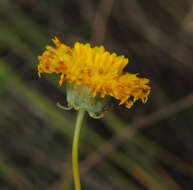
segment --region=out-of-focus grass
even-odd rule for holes
[[[22,12],[17,4],[13,4],[12,2],[8,0],[9,1],[1,1],[1,12],[4,16],[7,21],[7,25],[8,24],[12,27],[9,29],[9,33],[14,31],[14,32],[20,36],[20,38],[26,41],[26,43],[28,43],[34,46],[35,47],[42,47],[47,41],[43,33],[41,25],[36,24],[33,20],[28,17]],[[14,39],[9,39],[9,38],[6,40],[11,42]],[[7,34],[2,31],[1,33],[3,34]],[[19,43],[17,40],[16,44]],[[6,35],[3,37],[7,37]],[[9,13],[11,14],[6,14]],[[28,48],[30,47],[29,45]]]
[[[58,98],[64,97],[65,90],[59,87],[55,78],[49,77],[38,81],[36,68],[37,64],[37,56],[53,35],[63,32],[63,40],[71,31],[71,36],[80,35],[76,38],[83,40],[88,32],[88,22],[82,18],[79,8],[79,2],[72,1],[71,3],[57,1],[47,4],[30,1],[30,6],[22,0],[13,1],[0,1],[0,16],[2,16],[0,23],[0,125],[0,147],[1,151],[0,166],[0,189],[73,189],[71,167],[71,147],[75,115],[74,111],[67,112],[59,109],[56,105]],[[102,31],[106,31],[106,35],[99,32],[96,36],[104,38],[106,46],[128,53],[130,51],[140,63],[134,61],[133,65],[129,69],[136,70],[135,66],[146,75],[151,73],[153,88],[149,105],[138,105],[131,110],[117,107],[112,110],[116,113],[106,112],[103,120],[95,121],[88,119],[82,131],[80,147],[80,161],[82,182],[89,176],[98,184],[103,183],[111,189],[148,189],[152,190],[179,189],[187,189],[192,185],[193,171],[191,160],[191,155],[185,152],[187,144],[184,139],[183,147],[179,139],[175,137],[175,130],[171,133],[173,137],[166,136],[167,130],[156,130],[157,127],[171,128],[166,120],[159,121],[149,129],[139,131],[130,128],[132,135],[120,142],[118,147],[105,157],[99,151],[95,160],[91,160],[94,164],[84,162],[89,161],[89,156],[109,142],[113,143],[109,147],[114,146],[112,139],[129,125],[130,118],[138,118],[151,112],[158,108],[161,102],[166,103],[164,95],[168,96],[170,101],[191,92],[191,82],[187,82],[191,76],[179,72],[177,65],[173,63],[178,61],[170,59],[175,56],[162,54],[163,47],[170,47],[170,43],[162,42],[159,49],[159,41],[151,42],[151,38],[159,40],[159,36],[147,37],[148,28],[144,36],[140,36],[141,32],[137,32],[135,20],[128,23],[121,20],[122,16],[126,19],[125,13],[117,12],[116,7],[127,4],[123,0],[119,2],[113,2],[112,11],[105,20]],[[169,13],[171,17],[170,22],[180,22],[187,11],[186,7],[182,8],[172,0],[170,8],[160,0],[155,4],[163,11],[159,14]],[[174,79],[179,78],[178,84],[181,91],[177,95],[175,90],[170,91],[173,80],[169,80],[171,75]],[[82,1],[83,5],[88,12],[94,10],[100,14],[106,14],[94,8],[94,2],[90,4]],[[145,15],[146,7],[137,1],[130,1],[131,5],[139,6]],[[192,120],[189,112],[183,111],[191,129]],[[154,1],[149,9],[148,16],[154,17]],[[178,122],[173,121],[177,131],[183,118],[178,116]],[[151,56],[158,52],[161,61],[157,63]],[[134,11],[134,16],[139,23],[143,20],[138,13]],[[140,58],[144,43],[151,49],[145,49],[144,57]],[[84,189],[93,189],[92,183],[83,184]],[[51,29],[55,34],[49,34],[51,22],[55,23],[56,28]],[[154,92],[154,83],[161,88],[161,93]],[[54,20],[50,22],[50,15],[56,10]],[[187,45],[183,42],[183,46],[191,50],[191,42]],[[181,149],[187,154],[188,158],[182,156]],[[164,29],[164,19],[159,27]],[[77,32],[70,30],[76,25]],[[153,140],[155,135],[161,142]],[[152,43],[158,46],[154,49]],[[161,18],[160,14],[158,20],[158,25]],[[181,87],[186,83],[186,88]],[[80,33],[84,29],[86,33]],[[181,72],[184,68],[179,67]],[[150,42],[143,40],[147,38]],[[129,10],[130,15],[133,10]],[[162,74],[165,77],[163,81]],[[170,151],[172,146],[174,150]],[[171,53],[172,49],[168,48]]]

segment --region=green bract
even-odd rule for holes
[[[67,100],[69,109],[72,108],[78,110],[82,109],[87,111],[91,117],[96,118],[101,118],[103,115],[103,113],[107,106],[108,100],[109,98],[107,97],[103,98],[102,99],[98,93],[94,98],[93,96],[93,92],[90,90],[89,90],[88,86],[84,85],[77,85],[73,83],[68,82],[67,85]]]

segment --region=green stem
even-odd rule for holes
[[[82,126],[85,113],[85,110],[79,110],[78,113],[77,119],[76,121],[74,135],[72,151],[72,156],[73,172],[75,186],[75,190],[81,190],[80,179],[79,175],[78,158],[78,148],[80,132],[81,126]]]

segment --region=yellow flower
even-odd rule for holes
[[[60,74],[60,79],[59,83],[61,86],[63,82],[66,82],[77,85],[83,85],[88,87],[93,97],[98,96],[101,98],[103,98],[107,96],[111,96],[120,101],[120,104],[125,104],[126,108],[130,108],[136,100],[141,99],[143,103],[146,103],[150,92],[150,88],[148,85],[150,79],[144,78],[139,78],[136,74],[132,74],[122,71],[128,63],[128,59],[123,56],[117,56],[115,52],[111,54],[105,50],[103,46],[91,48],[90,44],[83,44],[78,42],[74,44],[74,47],[70,47],[63,44],[56,38],[52,40],[55,43],[56,47],[46,46],[46,50],[42,55],[38,57],[39,62],[38,69],[38,73],[40,77],[42,73],[55,73]]]

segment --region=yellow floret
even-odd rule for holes
[[[148,85],[149,79],[136,77],[138,75],[123,72],[123,70],[128,63],[128,59],[123,56],[117,56],[115,53],[111,54],[105,50],[103,46],[91,48],[90,44],[75,43],[74,47],[72,48],[63,44],[56,38],[52,41],[56,44],[56,49],[47,45],[46,50],[41,56],[38,57],[39,60],[38,71],[40,77],[42,73],[54,73],[61,74],[60,81],[60,86],[64,82],[72,82],[78,85],[87,85],[92,92],[94,97],[99,93],[102,98],[109,95],[120,101],[120,104],[125,104],[127,108],[130,108],[136,100],[141,99],[143,103],[146,103],[148,96],[150,92],[150,88]]]

